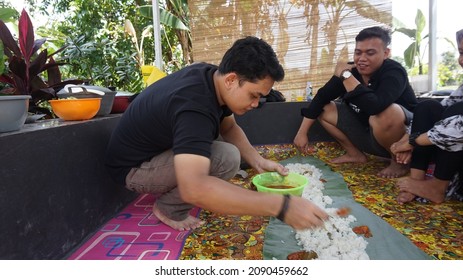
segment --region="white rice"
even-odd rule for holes
[[[350,224],[357,220],[352,214],[345,217],[339,217],[336,212],[339,209],[326,207],[332,203],[332,199],[328,196],[323,195],[324,184],[320,179],[322,175],[321,171],[314,166],[309,164],[292,163],[286,165],[289,171],[301,174],[309,178],[309,184],[304,190],[302,197],[307,199],[326,211],[332,217],[324,223],[324,227],[320,228],[305,230],[297,230],[295,236],[300,246],[307,251],[315,251],[321,260],[367,260],[369,257],[365,250],[368,243],[363,237],[354,233]]]

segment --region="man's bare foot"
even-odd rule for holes
[[[364,153],[357,153],[359,154],[351,155],[346,153],[346,154],[343,155],[339,157],[333,159],[329,162],[336,164],[349,163],[366,163],[368,159],[367,158]]]
[[[156,206],[157,205],[153,205],[153,213],[160,221],[176,230],[182,231],[191,230],[199,227],[204,224],[204,221],[190,215],[185,219],[181,221],[178,221],[172,220],[165,216]]]
[[[410,170],[409,165],[404,164],[400,164],[394,161],[395,160],[390,160],[390,165],[382,170],[378,173],[377,172],[377,176],[384,178],[396,178],[401,177],[407,174]]]
[[[398,181],[397,184],[401,192],[403,191],[411,193],[414,195],[424,198],[435,203],[442,203],[445,199],[445,193],[450,182],[434,178],[427,180],[418,180],[407,177]]]
[[[414,200],[416,196],[414,194],[404,191],[400,191],[397,197],[397,202],[402,205],[403,204],[410,202]]]

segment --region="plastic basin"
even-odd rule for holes
[[[100,108],[101,102],[101,98],[82,98],[80,99],[65,99],[51,100],[49,101],[51,105],[53,112],[60,118],[67,121],[82,120],[87,120],[93,118],[97,113]]]
[[[24,124],[28,114],[29,102],[31,96],[27,95],[11,95],[6,96],[0,96],[0,132],[7,132],[19,130]]]

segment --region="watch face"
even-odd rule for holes
[[[352,77],[352,73],[349,71],[344,71],[342,74],[343,79],[346,79],[350,77],[351,75]]]

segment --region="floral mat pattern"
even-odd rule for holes
[[[312,144],[309,154],[327,163],[335,172],[339,172],[344,178],[356,201],[383,219],[407,237],[418,247],[433,258],[442,260],[463,259],[463,202],[449,201],[439,204],[414,202],[400,206],[396,201],[397,190],[395,186],[396,179],[387,179],[376,176],[377,172],[388,165],[388,161],[370,155],[368,164],[330,164],[329,159],[339,156],[344,152],[336,142],[321,142]],[[221,215],[202,210],[199,217],[207,222],[201,227],[191,232],[185,243],[180,259],[186,260],[201,259],[223,259],[254,260],[263,259],[262,255],[265,229],[269,221],[269,217],[233,216]],[[297,151],[292,144],[271,145],[255,146],[264,157],[278,161],[284,160],[296,155]],[[245,188],[253,189],[250,180],[256,173],[249,168],[247,178],[243,178],[237,175],[230,181]]]

